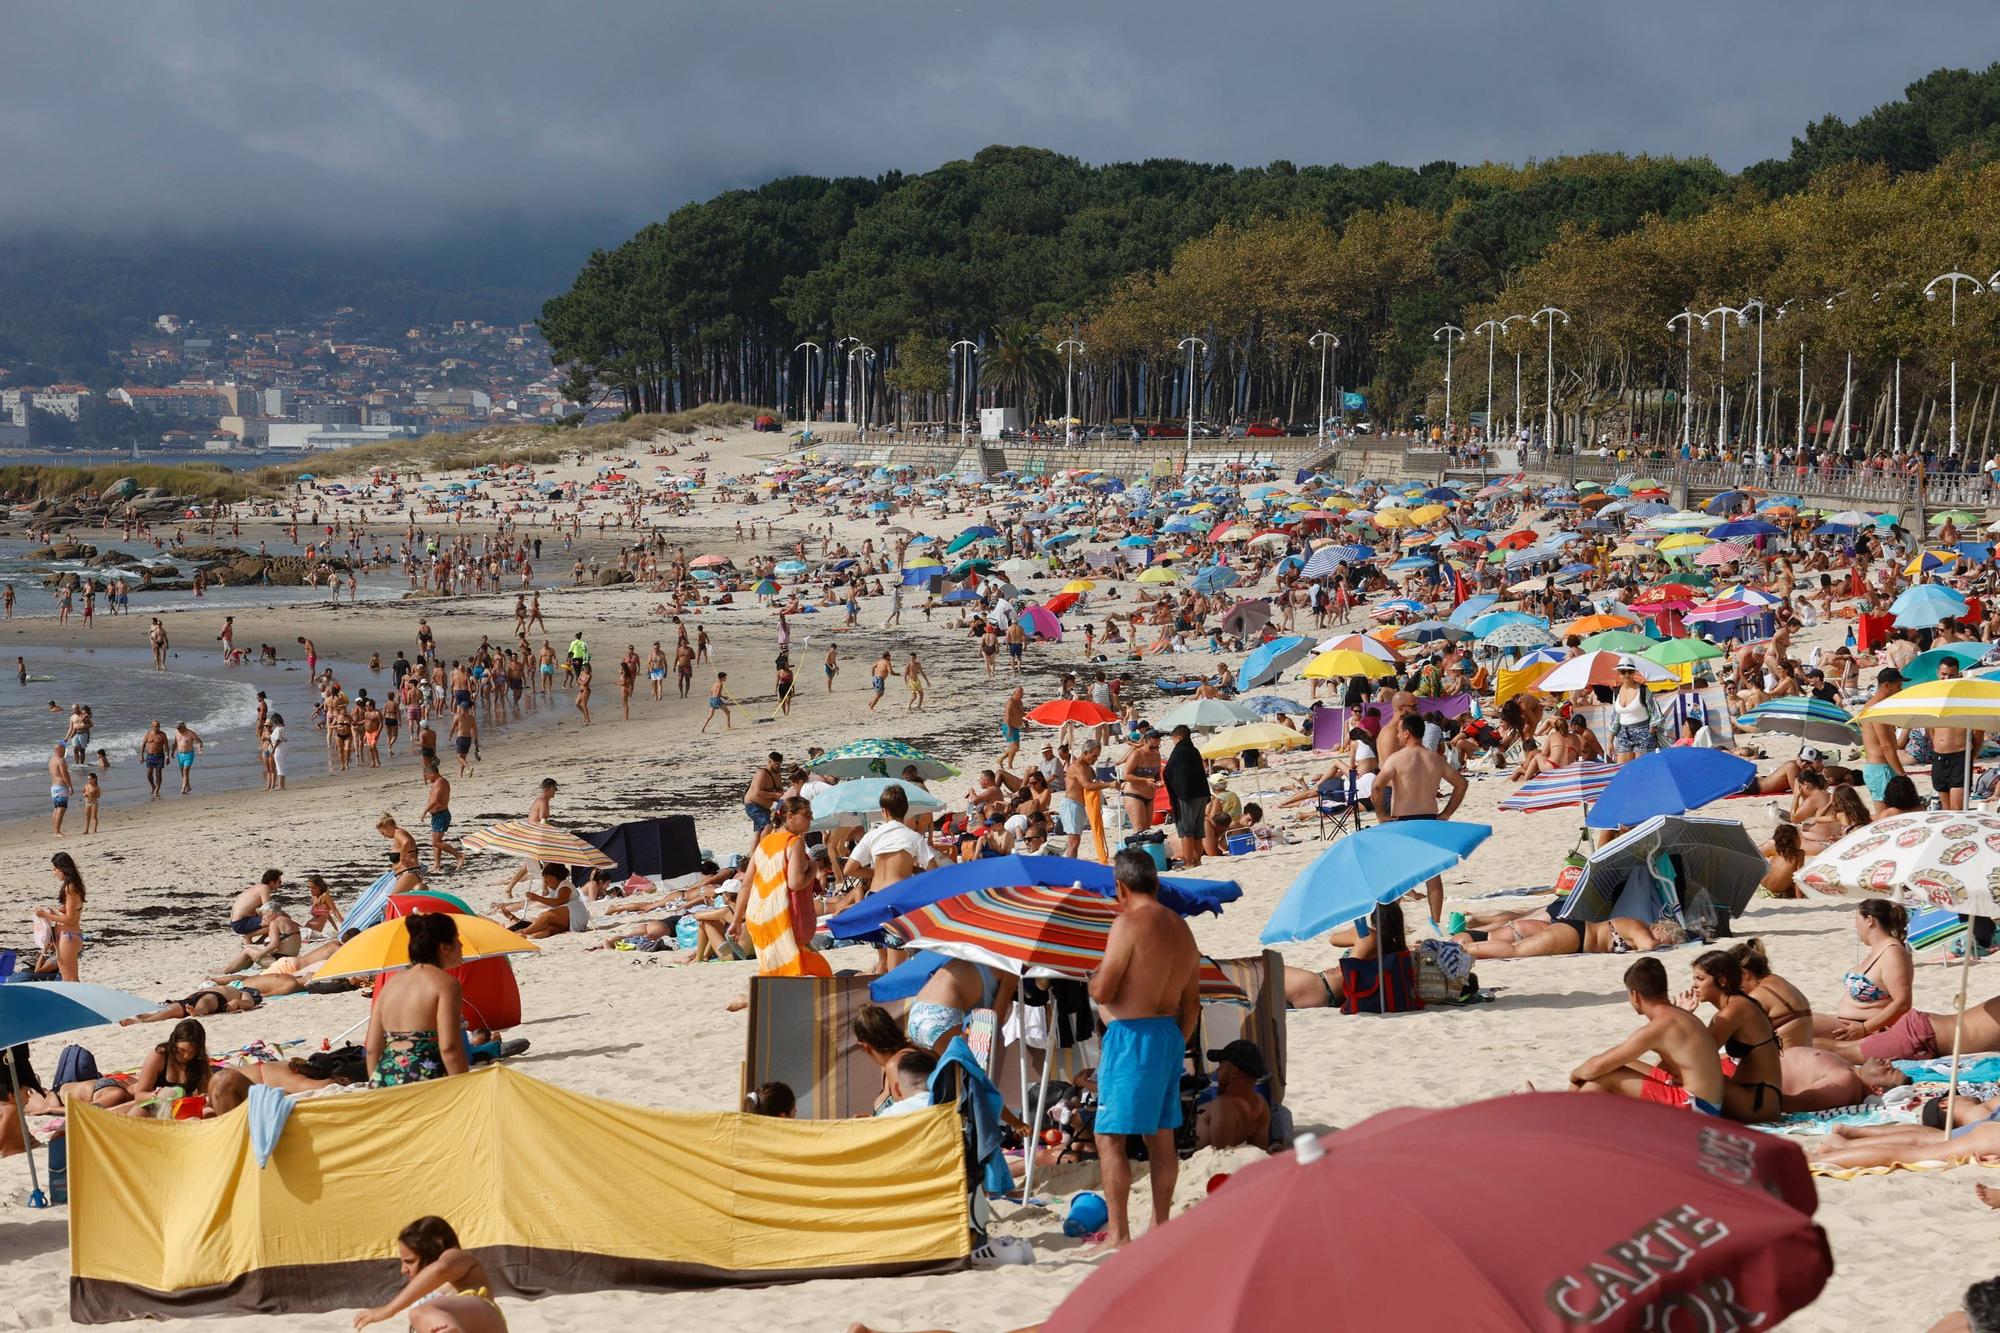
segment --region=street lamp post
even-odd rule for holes
[[[1517,348],[1515,355],[1516,365],[1515,388],[1515,414],[1514,433],[1518,437],[1522,423],[1522,390],[1521,351]],[[1513,322],[1526,320],[1530,317],[1518,314],[1505,317],[1500,324],[1500,332],[1504,333]]]
[[[853,369],[851,351],[844,358],[845,373],[842,387],[845,400],[844,409],[850,424],[859,430],[855,415],[852,377]],[[835,352],[840,353],[851,344],[858,345],[863,341],[857,336],[847,336],[834,340],[833,347]]]
[[[1555,420],[1553,413],[1553,335],[1556,318],[1560,318],[1566,327],[1570,321],[1566,312],[1551,305],[1534,312],[1530,317],[1531,324],[1546,324],[1547,343],[1546,348],[1545,421],[1544,451],[1552,453],[1556,446]],[[1574,476],[1574,459],[1573,454],[1570,466],[1572,481]]]
[[[1805,375],[1806,341],[1802,336],[1798,346],[1797,385],[1798,400],[1797,405],[1797,427],[1795,445],[1799,452],[1803,455],[1805,436]],[[1781,322],[1800,298],[1794,298],[1781,304],[1776,308],[1775,317]]]
[[[1074,416],[1072,408],[1072,398],[1074,359],[1076,352],[1085,350],[1085,345],[1077,339],[1068,338],[1058,344],[1056,350],[1060,352],[1067,351],[1067,360],[1065,382],[1065,441],[1073,443],[1073,428]]]
[[[857,341],[855,346],[848,350],[850,377],[853,378],[855,358],[860,358],[860,378],[856,383],[853,394],[858,434],[865,435],[867,423],[864,418],[868,408],[866,382],[867,370],[875,355],[874,351]]]
[[[1320,361],[1318,408],[1316,430],[1321,450],[1325,449],[1327,441],[1326,432],[1326,399],[1327,361],[1331,349],[1338,349],[1339,337],[1327,331],[1317,331],[1309,339],[1309,346],[1320,346]]]
[[[1838,442],[1839,456],[1845,463],[1851,452],[1852,345],[1845,354],[1845,361]],[[1823,305],[1825,309],[1832,310],[1839,299],[1847,295],[1850,289],[1842,289],[1825,298]]]
[[[1188,378],[1187,425],[1187,453],[1191,458],[1193,446],[1196,385],[1195,374],[1197,353],[1207,350],[1205,342],[1197,337],[1190,336],[1178,342],[1177,347],[1186,353]]]
[[[1449,323],[1432,332],[1434,342],[1443,337],[1447,359],[1445,375],[1445,409],[1444,436],[1447,444],[1450,440],[1452,424],[1452,335],[1462,342],[1467,336],[1464,330]]]
[[[972,370],[972,353],[977,350],[977,343],[962,338],[951,345],[950,351],[956,353],[961,347],[967,349],[963,358],[963,369],[959,377],[959,394],[961,401],[961,450],[968,446],[969,438],[969,395]]]
[[[1720,316],[1718,446],[1719,450],[1727,450],[1729,445],[1726,378],[1727,368],[1726,356],[1727,330],[1730,318],[1734,317],[1741,324],[1747,325],[1744,310],[1721,304],[1703,316],[1704,328],[1707,320]]]
[[[1684,323],[1686,336],[1684,364],[1683,417],[1683,430],[1682,441],[1684,453],[1690,453],[1692,437],[1691,399],[1692,357],[1692,333],[1697,324],[1706,329],[1706,318],[1689,310],[1685,310],[1667,321],[1669,332],[1677,323]]]
[[[1753,434],[1756,448],[1761,450],[1764,445],[1764,320],[1766,305],[1760,298],[1753,297],[1745,301],[1741,309],[1745,313],[1739,316],[1739,322],[1747,322],[1747,312],[1755,310],[1757,319],[1757,353],[1755,425]]]
[[[1925,299],[1935,301],[1938,284],[1948,284],[1950,297],[1950,325],[1955,331],[1958,290],[1960,282],[1968,283],[1973,293],[1984,291],[1987,285],[1964,273],[1952,271],[1932,279],[1924,289]],[[1956,428],[1956,351],[1954,335],[1950,369],[1949,448],[1952,455],[1956,455],[1957,447]],[[1996,273],[1989,282],[2000,281],[2000,273]]]
[[[1486,410],[1484,429],[1484,438],[1489,445],[1492,441],[1493,381],[1495,341],[1502,323],[1492,319],[1488,319],[1473,328],[1472,332],[1476,334],[1483,331],[1488,334],[1489,348],[1487,369]]]
[[[811,437],[812,415],[812,371],[814,359],[822,355],[820,345],[808,339],[794,348],[795,353],[803,350],[809,353],[805,359],[806,370],[801,392],[805,421],[805,436]]]

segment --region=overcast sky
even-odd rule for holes
[[[0,102],[0,226],[318,222],[342,230],[432,231],[490,214],[656,216],[684,201],[782,174],[920,171],[996,142],[1046,146],[1096,162],[1168,155],[1236,163],[1507,160],[1599,149],[1710,156],[1729,169],[1787,151],[1790,138],[1827,111],[1852,120],[1939,65],[1981,67],[2000,56],[2000,5],[1993,0],[1636,3],[1616,0],[750,0],[320,4],[185,0],[67,3],[8,3]]]

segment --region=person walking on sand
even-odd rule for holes
[[[1415,819],[1448,821],[1463,802],[1469,786],[1464,775],[1447,764],[1441,755],[1423,745],[1425,722],[1413,711],[1402,713],[1393,721],[1402,729],[1403,744],[1381,761],[1374,788],[1378,809],[1382,807],[1385,792],[1393,803],[1394,813],[1386,817],[1392,821]],[[1442,877],[1433,877],[1426,883],[1429,923],[1434,932],[1439,932],[1444,898]],[[1438,803],[1439,783],[1447,784],[1451,792],[1441,812]]]
[[[881,702],[884,696],[887,678],[894,673],[893,660],[889,649],[884,650],[871,669],[871,697],[867,708],[872,713]]]
[[[916,654],[911,652],[903,673],[910,697],[906,702],[906,712],[922,711],[928,684],[928,677]]]
[[[727,672],[718,672],[708,698],[708,713],[700,730],[705,734],[717,711],[721,713],[725,720],[725,730],[733,729],[733,720],[730,707],[730,700],[727,690]]]
[[[589,710],[589,700],[592,678],[592,667],[587,658],[578,665],[575,679],[576,687],[575,707],[583,717],[582,725],[587,726],[592,725]]]
[[[1017,686],[1010,694],[1005,702],[1001,731],[1006,747],[998,763],[1003,770],[1010,769],[1013,760],[1018,754],[1025,724],[1025,706],[1024,687]]]
[[[1066,836],[1065,856],[1078,856],[1083,835],[1087,829],[1093,834],[1099,864],[1108,860],[1101,824],[1091,819],[1089,812],[1092,801],[1101,802],[1101,790],[1113,784],[1098,779],[1096,772],[1096,758],[1101,748],[1099,743],[1093,738],[1084,741],[1079,753],[1064,768],[1064,786],[1058,809]]]
[[[170,746],[170,742],[159,721],[154,718],[148,730],[142,737],[138,748],[150,791],[150,799],[156,801],[161,798],[164,770]]]
[[[52,836],[63,837],[62,826],[73,790],[73,782],[67,759],[67,746],[61,742],[56,742],[47,764],[52,812]]]
[[[453,823],[450,805],[451,787],[449,782],[436,767],[428,767],[425,774],[428,784],[427,799],[423,812],[429,823],[434,870],[442,872],[444,855],[448,852],[456,857],[458,868],[462,869],[466,861],[466,854],[462,849],[447,841],[444,835]]]
[[[1173,1133],[1181,1124],[1180,1084],[1186,1045],[1199,1020],[1199,951],[1186,921],[1158,901],[1159,882],[1155,863],[1142,850],[1122,849],[1113,861],[1118,913],[1107,939],[1104,957],[1089,979],[1088,992],[1107,1020],[1098,1070],[1099,1105],[1094,1125],[1108,1216],[1106,1248],[1120,1248],[1132,1240],[1127,1210],[1132,1176],[1124,1141],[1135,1134],[1146,1142],[1155,1227],[1167,1223],[1179,1171]]]
[[[838,657],[838,644],[836,643],[829,647],[824,660],[824,668],[827,694],[833,694],[835,681],[840,669]]]
[[[148,636],[153,658],[154,670],[164,672],[169,646],[169,637],[163,624],[158,617],[152,617],[148,632]]]
[[[197,754],[205,752],[205,741],[184,722],[177,723],[174,743],[175,759],[180,771],[180,794],[191,794],[191,776]]]
[[[474,706],[468,702],[455,705],[454,714],[450,729],[450,733],[458,760],[458,776],[469,776],[474,771],[470,761],[477,758],[478,730]]]

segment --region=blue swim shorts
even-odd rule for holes
[[[1181,1126],[1180,1081],[1184,1066],[1186,1042],[1174,1017],[1111,1021],[1104,1034],[1098,1073],[1099,1108],[1094,1127],[1100,1133],[1147,1135]]]

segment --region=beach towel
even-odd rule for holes
[[[2000,1055],[1984,1054],[1961,1057],[1959,1065],[1959,1079],[1962,1089],[1971,1085],[2000,1083]],[[1948,1057],[1921,1061],[1900,1060],[1894,1062],[1898,1070],[1910,1076],[1914,1082],[1949,1082],[1952,1062]]]
[[[260,1169],[266,1168],[295,1105],[295,1098],[275,1088],[261,1084],[252,1084],[249,1089],[247,1108],[252,1149]]]
[[[984,1173],[983,1185],[990,1195],[1007,1195],[1015,1189],[1005,1153],[1002,1095],[987,1075],[963,1036],[957,1036],[947,1045],[927,1083],[934,1105],[956,1101],[969,1116],[973,1127],[972,1154]]]
[[[1095,858],[1099,864],[1110,864],[1110,857],[1106,842],[1102,793],[1100,789],[1087,788],[1084,797],[1084,805],[1095,849]]]
[[[1867,1103],[1817,1112],[1793,1112],[1785,1114],[1776,1122],[1754,1124],[1749,1127],[1770,1133],[1787,1136],[1814,1137],[1829,1134],[1835,1126],[1868,1126],[1888,1124],[1915,1124],[1916,1116],[1897,1112],[1873,1100]]]
[[[786,870],[787,854],[798,835],[782,829],[767,832],[759,841],[751,857],[749,894],[744,907],[744,924],[757,953],[760,976],[829,976],[832,972],[824,958],[807,948],[803,948],[795,930]]]

